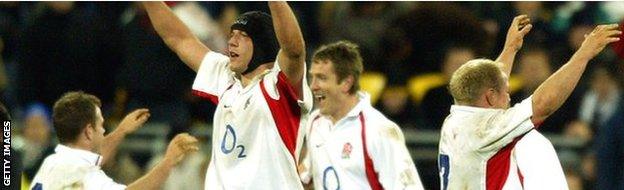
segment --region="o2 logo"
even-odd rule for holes
[[[221,143],[221,150],[224,154],[228,154],[232,153],[235,149],[240,149],[240,151],[238,155],[238,158],[244,158],[246,157],[244,145],[237,145],[237,140],[236,133],[232,126],[227,124],[226,129],[226,130]],[[227,142],[228,137],[232,139],[230,145],[226,145],[228,141]]]
[[[326,168],[323,173],[323,189],[326,190],[339,190],[340,188],[340,184],[338,176],[336,170],[331,166],[330,166]]]

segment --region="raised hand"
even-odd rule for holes
[[[172,163],[175,165],[179,163],[184,157],[186,155],[189,153],[194,152],[199,150],[198,144],[198,140],[194,137],[186,133],[182,133],[177,135],[171,140],[171,141],[168,146],[167,150],[165,154],[165,159],[169,159],[174,162]]]
[[[618,24],[612,24],[608,25],[599,25],[589,34],[585,34],[585,39],[580,47],[577,51],[577,55],[587,60],[591,59],[597,55],[609,44],[621,40],[618,36],[622,34],[622,31],[618,30]]]
[[[150,116],[149,110],[144,108],[140,108],[142,109],[137,109],[125,116],[123,120],[120,122],[116,130],[121,130],[124,134],[128,134],[134,132],[146,122]]]
[[[532,24],[530,24],[530,18],[526,15],[519,15],[514,18],[508,30],[505,43],[505,48],[510,48],[510,50],[516,51],[520,50],[523,44],[523,39],[526,34],[531,30],[532,26]]]

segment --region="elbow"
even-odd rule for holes
[[[545,97],[534,97],[532,101],[533,111],[533,118],[535,118],[539,120],[543,120],[545,119],[552,114],[556,110],[552,104],[553,101]]]

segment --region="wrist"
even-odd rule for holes
[[[588,62],[594,57],[588,54],[589,53],[584,53],[584,52],[580,50],[576,52],[575,52],[572,57],[571,59],[572,59],[585,62]]]
[[[505,46],[502,51],[504,52],[511,53],[516,53],[518,52],[520,48],[518,48],[514,46]]]
[[[128,135],[130,132],[127,128],[122,125],[118,125],[116,129],[115,128],[114,132],[120,134],[118,135],[124,136]]]
[[[171,158],[167,156],[165,156],[161,162],[162,165],[166,167],[172,168],[173,167],[176,165],[176,160],[175,162],[174,158]]]

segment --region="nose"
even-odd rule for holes
[[[236,43],[237,41],[235,36],[232,36],[228,41],[228,45],[230,46],[237,47],[237,43]]]
[[[314,91],[318,90],[319,88],[317,80],[316,81],[315,77],[312,77],[310,87],[311,90]]]

